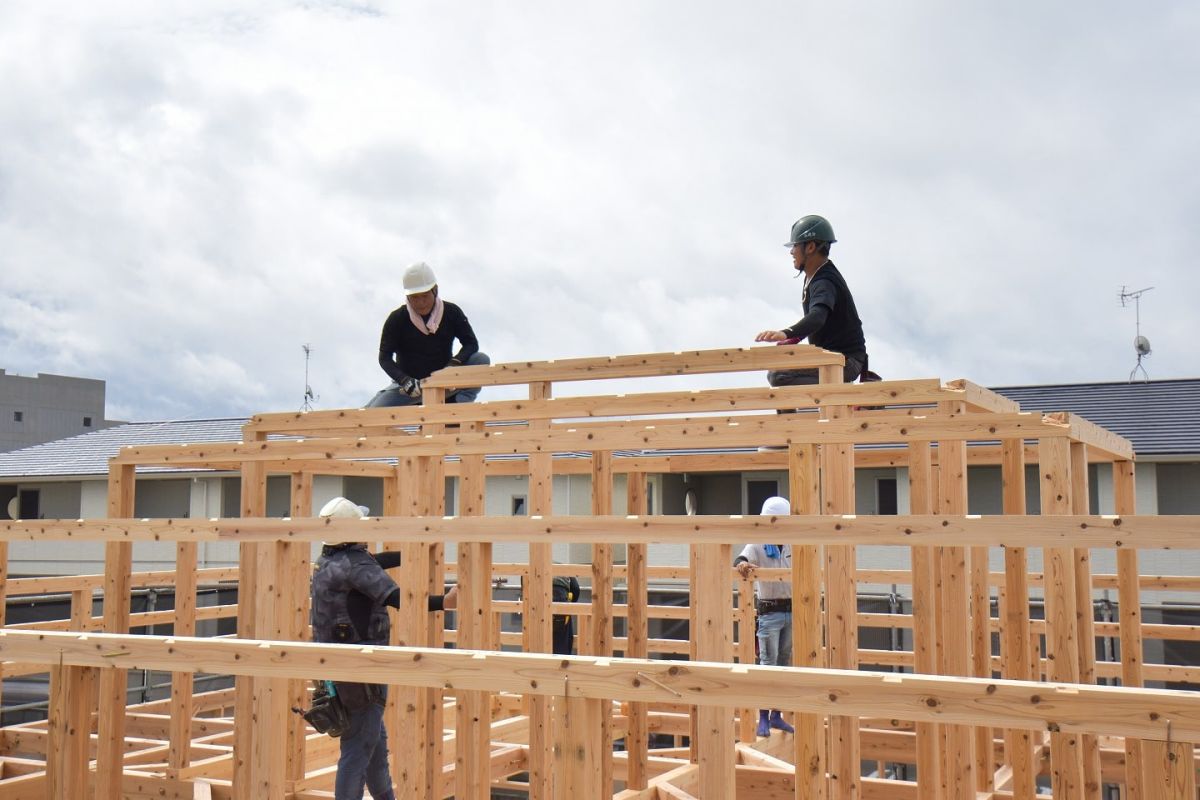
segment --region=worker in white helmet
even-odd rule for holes
[[[469,366],[490,364],[490,358],[480,351],[477,338],[466,316],[459,306],[440,298],[436,277],[431,267],[422,261],[408,266],[402,278],[407,303],[391,312],[383,326],[378,355],[379,365],[393,381],[368,403],[368,407],[412,405],[421,403],[421,381],[436,371],[449,366]],[[457,388],[447,392],[446,402],[473,402],[479,394],[480,387]],[[453,353],[454,340],[459,341],[459,351]]]
[[[789,582],[756,580],[755,584],[756,602],[756,629],[759,665],[792,666],[792,588]],[[748,578],[759,568],[790,568],[792,555],[790,544],[747,544],[733,564],[742,577]],[[770,729],[776,729],[788,733],[794,733],[794,727],[784,720],[779,710],[763,709],[760,713],[756,735],[763,737],[770,735]],[[776,496],[765,499],[760,515],[773,516],[790,515],[790,502],[785,498]]]

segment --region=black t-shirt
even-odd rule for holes
[[[379,350],[379,365],[397,384],[407,377],[423,379],[446,366],[451,358],[453,343],[456,338],[462,346],[456,356],[460,361],[464,361],[479,350],[478,341],[465,314],[457,305],[444,301],[443,319],[436,332],[428,335],[421,332],[412,323],[406,305],[391,312],[383,326]]]
[[[815,274],[807,286],[803,300],[803,308],[806,315],[816,306],[824,306],[828,313],[825,323],[818,329],[808,334],[809,343],[827,350],[853,356],[860,356],[866,353],[865,338],[861,321],[858,315],[854,299],[846,282],[831,260],[827,261]],[[801,327],[799,322],[784,332],[795,336],[794,329]]]

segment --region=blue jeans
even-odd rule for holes
[[[759,656],[758,663],[761,665],[792,666],[792,616],[790,611],[778,611],[758,615],[757,636],[759,647]]]
[[[384,706],[373,702],[362,709],[352,714],[350,728],[340,737],[341,747],[335,782],[335,800],[362,800],[365,786],[376,800],[395,800],[394,792],[388,764],[388,748],[387,733],[383,723]]]
[[[421,404],[421,399],[417,397],[411,397],[401,392],[397,383],[393,382],[378,392],[365,407],[389,407],[415,405]],[[481,390],[480,386],[456,389],[446,395],[445,403],[465,403],[475,401]],[[476,352],[467,358],[464,366],[487,365],[491,363],[489,356],[481,352]]]

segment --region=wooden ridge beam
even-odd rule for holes
[[[506,385],[546,381],[572,381],[755,371],[775,369],[796,369],[845,364],[844,355],[808,345],[736,348],[537,361],[501,363],[483,366],[465,366],[439,370],[422,382],[423,387],[441,388]]]
[[[210,673],[277,678],[302,678],[319,673],[333,679],[445,688],[588,698],[606,698],[730,708],[745,705],[877,718],[1075,732],[1166,740],[1168,720],[1172,742],[1200,742],[1200,694],[1183,691],[850,671],[558,655],[262,641],[90,633],[41,633],[0,630],[0,658],[75,666],[173,671],[181,666]]]

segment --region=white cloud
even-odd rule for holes
[[[1142,329],[1156,347],[1148,366],[1154,378],[1200,374],[1195,318],[1198,189],[1190,167],[1200,128],[1200,102],[1191,88],[1200,13],[1181,1],[1114,15],[1111,2],[1088,8],[875,3],[815,8],[788,3],[411,4],[397,10],[367,3],[127,2],[75,8],[20,2],[0,9],[0,367],[105,378],[112,404],[131,418],[240,414],[299,407],[303,390],[303,343],[314,346],[311,381],[325,408],[360,404],[387,381],[374,362],[379,326],[400,300],[399,271],[414,259],[435,264],[447,298],[463,306],[493,359],[511,360],[744,345],[763,327],[788,325],[799,317],[799,288],[781,243],[793,218],[824,212],[839,232],[834,256],[855,291],[876,369],[888,377],[961,377],[992,384],[1124,379],[1133,364],[1134,313],[1115,300],[1120,285],[1157,287],[1142,299]]]

